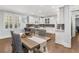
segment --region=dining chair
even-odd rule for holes
[[[29,28],[24,28],[25,32],[27,31],[31,31],[31,29]]]
[[[12,48],[14,49],[13,52],[18,53],[23,53],[24,52],[22,46],[20,35],[15,33],[12,31],[11,30],[12,40]]]
[[[11,43],[12,47],[12,52],[15,52],[15,45],[14,40],[13,31],[9,31],[11,32],[12,40],[12,45]]]
[[[44,37],[46,36],[46,30],[39,30],[38,33],[39,36]]]
[[[31,34],[34,34],[35,36],[35,29],[33,27],[31,30]]]
[[[25,32],[26,35],[30,36],[31,34],[31,29],[29,28],[24,28]]]

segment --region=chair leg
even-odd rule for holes
[[[47,46],[46,45],[44,48],[44,52],[46,52],[47,54],[48,50]]]
[[[29,53],[33,53],[33,50],[28,50]]]
[[[28,53],[28,51],[27,47],[23,46],[25,45],[23,43],[22,45],[24,52],[24,53]]]
[[[24,53],[28,53],[28,49],[27,48],[23,48]]]

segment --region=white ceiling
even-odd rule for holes
[[[24,14],[29,15],[43,16],[52,16],[57,15],[57,9],[63,5],[58,6],[60,5],[0,5],[0,10],[5,10],[15,12]]]

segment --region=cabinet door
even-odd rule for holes
[[[45,18],[40,18],[40,22],[39,20],[40,24],[45,24]]]
[[[51,17],[50,20],[50,24],[55,24],[56,22],[56,17]]]
[[[39,17],[35,17],[31,16],[29,18],[29,24],[40,24],[42,22],[44,21],[39,20]]]

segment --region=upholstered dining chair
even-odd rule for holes
[[[46,30],[39,30],[39,33],[38,31],[39,36],[44,37],[46,36]]]
[[[14,34],[12,30],[11,32],[12,38],[12,48],[14,49],[13,52],[18,53],[23,53],[22,43],[21,42],[20,35],[15,33]]]
[[[15,53],[24,53],[22,52],[27,53],[28,51],[28,50],[26,46],[22,44],[21,39],[19,34],[15,33],[12,31],[11,30],[12,42],[12,52]]]
[[[26,35],[30,36],[31,34],[30,35],[31,29],[29,28],[24,28],[25,32]]]
[[[14,40],[13,31],[11,31],[12,42],[11,46],[12,44],[12,52],[15,52],[15,45]]]

